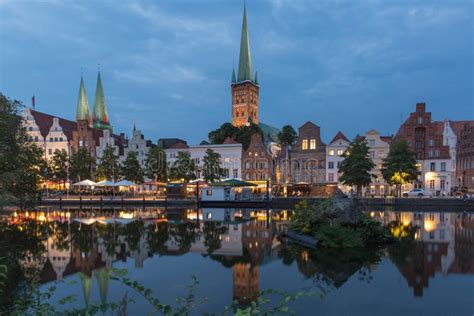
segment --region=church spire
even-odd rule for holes
[[[108,113],[104,95],[103,88],[101,80],[100,71],[98,73],[94,102],[93,113],[93,127],[103,129],[110,129],[112,128],[109,121]]]
[[[76,121],[86,120],[88,121],[90,120],[89,109],[88,101],[86,93],[82,75],[81,74],[80,86],[77,104],[76,109]]]
[[[243,17],[241,38],[240,51],[239,61],[238,76],[238,81],[240,82],[248,80],[252,81],[252,65],[250,49],[249,37],[247,23],[246,5],[244,2],[244,12]]]
[[[232,84],[236,83],[236,80],[235,69],[233,65],[232,74],[231,82]]]

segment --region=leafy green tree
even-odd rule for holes
[[[101,159],[97,169],[96,177],[102,180],[105,179],[110,179],[115,181],[115,178],[119,175],[118,158],[115,154],[114,150],[111,146],[107,145],[104,151]]]
[[[56,150],[53,155],[50,162],[51,166],[52,174],[53,178],[60,182],[61,184],[61,182],[65,183],[67,180],[68,176],[69,160],[68,156],[66,152],[62,150]]]
[[[396,185],[397,190],[396,191],[398,196],[401,196],[401,187],[402,185],[416,180],[418,176],[418,172],[416,164],[415,155],[405,140],[397,140],[391,145],[388,156],[383,161],[381,171],[384,178],[390,185]]]
[[[133,151],[129,151],[127,155],[126,159],[120,167],[120,175],[124,177],[126,179],[133,182],[138,183],[142,183],[144,180],[144,173],[137,158],[137,153]]]
[[[161,147],[153,147],[155,148],[150,148],[146,156],[145,165],[145,174],[148,178],[153,179],[157,181],[167,182],[167,167],[166,154]]]
[[[221,179],[221,178],[225,177],[225,170],[221,166],[221,155],[215,152],[211,149],[207,149],[206,154],[203,159],[203,176],[206,181],[211,183]]]
[[[92,178],[94,168],[96,162],[95,158],[91,156],[87,148],[80,148],[77,152],[73,153],[70,159],[70,178],[75,181],[79,181]]]
[[[296,142],[297,138],[297,133],[291,125],[287,125],[283,126],[281,131],[278,135],[278,139],[280,144],[283,145],[292,145]]]
[[[358,196],[361,195],[362,187],[370,184],[372,176],[370,172],[375,165],[369,156],[369,148],[366,141],[358,138],[356,138],[350,145],[347,152],[344,154],[344,158],[339,169],[343,174],[339,179],[343,184],[351,186],[355,185]]]
[[[251,137],[254,133],[258,133],[263,136],[263,132],[258,125],[252,123],[248,126],[236,127],[229,123],[224,123],[221,127],[213,131],[208,134],[209,141],[214,144],[222,144],[229,137],[242,145],[245,151],[247,149],[250,143]]]
[[[195,161],[191,159],[190,152],[181,151],[179,152],[176,160],[173,164],[170,169],[170,178],[173,180],[180,180],[182,179],[187,182],[191,180],[196,179],[196,174],[195,176],[196,168]]]
[[[19,112],[22,106],[20,102],[11,100],[0,93],[0,205],[14,203],[24,207],[32,204],[37,200],[39,192],[38,190],[45,164],[43,157],[43,152],[36,144],[32,143],[26,130]]]

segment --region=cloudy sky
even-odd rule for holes
[[[238,63],[243,0],[83,1],[61,0],[0,0],[0,92],[30,105],[32,94],[36,95],[38,110],[74,120],[80,77],[82,69],[91,108],[99,63],[111,121],[116,132],[130,132],[134,123],[144,132],[147,138],[180,137],[194,143],[206,138],[209,131],[230,120],[230,84],[232,65]],[[474,81],[474,0],[386,0],[382,1],[254,0],[247,0],[248,17],[253,65],[259,71],[260,91],[260,120],[277,128],[289,123],[297,128],[309,119],[321,126],[323,140],[329,141],[339,129],[351,137],[374,128],[385,134],[396,133],[401,120],[414,110],[415,102],[426,102],[435,119],[474,119],[473,85]]]

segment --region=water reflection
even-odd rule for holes
[[[312,251],[305,248],[282,243],[275,235],[292,214],[288,211],[212,209],[197,210],[183,209],[170,210],[156,209],[100,210],[91,209],[87,211],[81,210],[18,212],[4,218],[1,224],[0,239],[10,233],[10,242],[18,244],[17,260],[27,280],[37,279],[43,283],[62,279],[70,275],[79,274],[85,304],[89,303],[93,282],[97,286],[101,301],[107,301],[109,286],[109,273],[115,262],[132,260],[136,269],[142,269],[146,260],[155,256],[179,256],[189,253],[198,253],[232,270],[232,298],[227,298],[223,304],[228,304],[230,300],[239,300],[243,305],[252,302],[261,288],[261,268],[271,262],[280,261],[287,266],[296,265],[301,275],[326,293],[336,291],[354,276],[364,282],[372,282],[372,272],[384,258],[389,258],[412,289],[414,297],[421,297],[437,272],[445,274],[474,274],[474,218],[467,213],[371,212],[370,215],[390,227],[392,234],[404,241],[382,248],[346,249],[319,249]],[[20,238],[11,240],[12,233]]]

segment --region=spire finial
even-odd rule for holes
[[[100,63],[98,63],[98,72],[100,72]]]
[[[133,129],[134,133],[136,130],[136,126],[134,122]]]
[[[252,65],[250,49],[249,36],[247,24],[246,3],[244,1],[244,8],[242,26],[241,40],[240,49],[239,63],[238,74],[237,78],[240,83],[247,80],[252,80]]]

